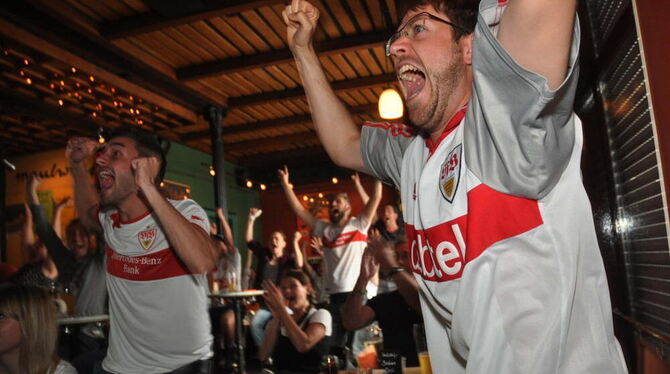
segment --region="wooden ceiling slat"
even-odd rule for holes
[[[220,59],[227,58],[228,54],[222,47],[222,42],[224,40],[203,22],[198,22],[197,24],[193,24],[178,26],[176,29],[183,34],[193,43],[200,46],[206,50],[216,59]],[[200,32],[200,29],[204,29],[208,31],[209,38],[207,37]],[[201,28],[197,28],[196,25],[201,25]]]
[[[362,4],[360,0],[348,0],[347,3],[353,13],[357,16],[356,19],[360,28],[362,32],[368,32],[373,30],[372,22],[369,16],[367,8]]]
[[[293,62],[292,54],[288,48],[282,49],[234,58],[212,61],[201,64],[197,64],[180,68],[177,73],[180,80],[187,80],[200,79],[215,75],[226,74],[246,70],[255,69],[263,66]],[[384,31],[378,31],[370,33],[362,34],[336,39],[318,42],[315,46],[316,51],[322,56],[327,56],[336,55],[351,51],[380,46],[385,42],[388,33]]]
[[[338,66],[340,71],[344,74],[347,79],[353,79],[358,77],[358,73],[355,70],[351,65],[348,60],[343,57],[345,56],[339,55],[334,55],[330,57],[335,65]]]
[[[269,66],[264,69],[279,81],[286,88],[293,88],[299,85],[299,81],[294,80],[291,76],[284,71],[284,68],[291,64],[285,64],[280,66],[274,65]]]
[[[199,61],[207,61],[213,59],[217,57],[211,52],[198,43],[184,35],[179,29],[175,28],[167,28],[162,30],[163,34],[167,36],[177,45],[178,45],[185,50],[189,51],[191,56],[197,56]],[[183,27],[189,27],[187,25]]]
[[[157,12],[152,11],[105,24],[102,29],[102,33],[107,39],[121,38],[149,32],[207,19],[232,15],[245,11],[283,2],[285,0],[229,0],[225,6],[221,6],[221,3],[215,2],[198,10],[189,13],[171,17],[164,17]]]
[[[237,15],[226,18],[227,21],[235,31],[239,37],[245,39],[254,49],[254,53],[264,52],[269,51],[271,47],[264,38],[261,37],[248,23],[243,20],[241,16]]]
[[[136,44],[145,46],[153,54],[164,60],[171,67],[175,68],[189,63],[189,58],[183,56],[175,51],[168,50],[166,53],[166,47],[163,43],[163,40],[159,40],[157,36],[159,32],[140,35],[132,39],[136,42]]]
[[[274,48],[281,48],[287,46],[286,41],[286,26],[283,20],[282,16],[282,12],[284,8],[284,4],[268,7],[260,8],[256,10],[274,32],[282,43],[280,46]]]
[[[209,20],[212,26],[219,32],[227,37],[230,41],[231,45],[235,46],[237,50],[241,51],[243,54],[247,55],[254,54],[255,51],[252,45],[239,35],[235,29],[231,27],[231,25],[222,18],[214,18]]]
[[[343,31],[345,35],[352,35],[357,33],[357,30],[352,19],[348,13],[339,1],[330,1],[325,4],[327,9],[333,14],[334,19],[340,26]]]
[[[130,8],[134,10],[135,13],[141,13],[149,11],[149,8],[140,0],[120,0],[124,3]]]
[[[285,32],[282,34],[277,32],[261,15],[257,10],[243,12],[241,13],[242,17],[246,20],[248,24],[253,26],[253,32],[260,35],[265,43],[269,44],[271,49],[278,49],[287,47],[285,41],[284,43]]]
[[[147,46],[142,44],[138,39],[125,39],[113,41],[113,44],[130,54],[134,56],[144,63],[154,68],[158,71],[176,80],[176,77],[174,67],[167,65],[162,57],[155,51]]]
[[[117,20],[123,17],[126,17],[135,15],[138,13],[131,7],[130,7],[121,0],[108,0],[103,2],[99,1],[98,2],[101,6],[105,6],[109,12],[114,14],[114,18],[107,18],[107,20],[113,19]]]
[[[106,20],[115,20],[121,17],[116,12],[105,5],[106,1],[85,1],[84,4],[103,19]]]
[[[190,25],[202,38],[208,40],[212,44],[216,45],[223,53],[223,58],[229,58],[240,55],[240,51],[234,46],[225,38],[208,22],[204,21],[200,21]]]
[[[254,71],[243,71],[238,74],[242,76],[248,81],[252,83],[256,88],[258,92],[268,92],[275,91],[271,84],[271,82],[268,82],[256,75]],[[233,89],[235,87],[230,87]]]
[[[379,0],[366,0],[365,2],[367,10],[369,11],[371,16],[371,20],[375,28],[380,29],[386,29],[390,28],[390,21],[388,25],[383,17],[381,8]]]
[[[353,52],[349,52],[342,55],[343,58],[348,61],[351,66],[353,67],[357,74],[356,75],[360,77],[368,76],[372,75],[369,68],[367,66],[361,59],[357,53]]]
[[[230,152],[235,152],[244,150],[250,148],[262,149],[265,148],[270,147],[276,144],[287,143],[301,143],[306,141],[316,139],[316,134],[312,131],[292,134],[284,136],[265,138],[229,144],[223,146]]]
[[[343,36],[343,31],[340,26],[335,20],[332,14],[324,4],[321,0],[316,0],[312,3],[320,10],[320,16],[319,23],[317,26],[317,32],[315,35],[315,41],[323,40],[326,35],[330,38],[337,38]]]
[[[94,24],[98,24],[104,20],[102,16],[86,5],[77,0],[64,0],[65,3],[76,9],[80,12],[87,16]]]
[[[356,52],[357,57],[361,60],[364,65],[371,75],[379,75],[384,73],[378,62],[373,54],[367,49],[365,50],[361,50]]]
[[[170,29],[154,32],[146,35],[152,37],[159,43],[158,52],[163,54],[164,56],[168,56],[172,54],[177,54],[188,62],[186,64],[200,63],[204,62],[206,59],[195,54],[186,46],[178,42],[169,33]]]

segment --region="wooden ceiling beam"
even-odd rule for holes
[[[311,114],[301,114],[299,115],[247,123],[231,126],[224,126],[222,129],[222,136],[238,135],[245,133],[252,132],[304,123],[311,123],[312,119]],[[195,141],[200,141],[208,137],[210,133],[209,131],[200,131],[189,133],[182,136],[182,140],[186,142]],[[377,109],[377,104],[367,104],[347,108],[353,114],[359,114],[372,112]]]
[[[186,81],[190,81],[208,78],[214,76],[234,73],[293,62],[293,57],[291,51],[288,48],[249,56],[243,56],[213,61],[184,67],[177,70],[177,76],[179,80]],[[321,41],[315,44],[315,48],[320,58],[321,57],[346,53],[351,51],[376,47],[384,44],[390,35],[390,31],[376,31],[368,33],[343,37],[343,38]]]
[[[281,100],[303,98],[305,95],[304,90],[301,86],[296,88],[279,91],[267,92],[258,94],[236,97],[232,97],[228,99],[228,105],[229,109],[233,109]],[[385,74],[355,79],[337,81],[330,83],[334,91],[343,91],[355,89],[361,89],[374,87],[391,83],[396,81],[396,75],[393,73]]]
[[[306,158],[313,161],[317,159],[328,158],[328,156],[325,150],[322,146],[313,146],[292,150],[266,153],[250,156],[241,157],[238,161],[239,165],[250,168],[265,167],[275,168],[275,165],[280,165],[293,162],[292,161]]]
[[[100,29],[100,34],[104,37],[111,40],[130,37],[141,34],[212,18],[228,16],[236,14],[245,11],[278,4],[284,4],[286,0],[229,0],[227,1],[219,0],[217,1],[208,1],[206,6],[199,9],[182,14],[173,16],[165,16],[155,10],[134,16],[103,24]]]

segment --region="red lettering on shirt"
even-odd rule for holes
[[[394,137],[401,136],[410,138],[414,136],[413,130],[408,126],[401,123],[389,122],[379,122],[367,121],[362,124],[365,126],[379,128],[389,132],[390,135]]]
[[[336,239],[330,242],[327,238],[323,238],[324,246],[331,249],[337,247],[346,245],[353,242],[359,241],[366,242],[367,240],[367,235],[357,230],[356,231],[352,231],[344,233],[340,233]]]
[[[537,201],[500,193],[482,184],[468,191],[468,214],[426,229],[416,229],[412,224],[406,223],[406,231],[410,245],[412,270],[426,280],[442,282],[460,278],[466,265],[477,258],[488,248],[499,241],[519,235],[543,224]]]
[[[163,279],[192,274],[182,261],[177,257],[172,248],[169,248],[146,255],[138,256],[126,256],[118,253],[108,246],[106,246],[105,251],[107,259],[107,270],[108,274],[124,279],[138,281],[149,281]]]

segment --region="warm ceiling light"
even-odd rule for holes
[[[323,198],[324,194],[323,196],[323,193],[319,193],[318,196],[319,198]]]
[[[333,177],[331,180],[333,184],[337,184],[339,181],[337,177]]]
[[[267,188],[265,184],[260,184],[260,189],[263,191],[265,191]]]
[[[71,67],[71,69],[72,73],[76,73],[77,69],[75,67]]]
[[[59,105],[62,106],[64,105],[64,103],[62,99],[59,99],[58,102]]]
[[[246,187],[248,188],[252,188],[253,186],[253,182],[251,180],[247,180],[246,183]]]
[[[304,195],[303,198],[304,201],[308,201],[309,199],[310,198],[306,195]]]
[[[213,166],[209,166],[209,173],[211,176],[215,176],[216,174],[215,170],[214,170]]]
[[[384,119],[395,119],[399,118],[403,116],[403,105],[402,100],[398,92],[394,88],[390,88],[383,91],[379,99],[378,108],[380,117]]]
[[[294,187],[295,186],[291,183],[289,183],[289,186],[292,190]]]

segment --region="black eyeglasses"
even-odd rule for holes
[[[471,33],[472,31],[456,24],[433,15],[427,12],[421,12],[412,17],[393,34],[388,40],[385,47],[385,52],[387,57],[391,57],[391,46],[398,38],[405,37],[412,39],[420,32],[424,30],[424,25],[426,20],[429,19],[446,24],[467,34]]]

